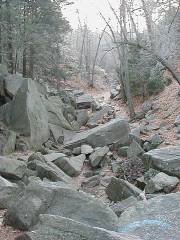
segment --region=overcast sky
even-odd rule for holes
[[[70,22],[72,27],[75,28],[77,28],[78,24],[78,19],[76,11],[78,8],[80,15],[80,16],[82,23],[84,19],[87,19],[88,26],[89,26],[91,30],[95,31],[96,29],[100,29],[104,28],[104,24],[105,25],[103,21],[99,15],[99,11],[103,13],[103,15],[107,17],[107,18],[112,17],[111,10],[110,10],[108,5],[107,0],[74,0],[75,3],[71,6],[67,6],[64,12],[65,15]],[[119,0],[110,0],[110,1],[114,8],[117,8],[118,6]]]

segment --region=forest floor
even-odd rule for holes
[[[158,132],[162,135],[164,140],[165,144],[169,144],[174,145],[180,144],[180,140],[176,139],[176,135],[174,123],[177,116],[180,115],[180,97],[178,94],[179,89],[179,85],[175,82],[172,83],[172,84],[168,86],[160,93],[158,95],[152,96],[145,100],[152,101],[153,103],[153,109],[157,109],[156,110],[153,114],[154,119],[153,123],[159,126],[164,125],[165,127],[158,129]],[[117,115],[123,118],[128,118],[129,120],[129,115],[127,105],[120,100],[116,101],[114,100],[110,100],[110,94],[108,90],[97,90],[87,89],[88,93],[92,95],[93,97],[98,98],[104,98],[104,102],[112,105],[116,111]],[[134,104],[135,112],[138,112],[142,110],[142,106],[144,101],[142,97],[137,97],[135,98],[134,99]],[[145,120],[139,120],[132,122],[138,125],[139,124],[143,124]],[[149,136],[155,133],[157,130],[155,130],[148,133]]]

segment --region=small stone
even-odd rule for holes
[[[130,145],[128,149],[127,154],[128,158],[131,158],[135,156],[141,156],[144,152],[144,151],[141,147],[137,142],[133,141]]]
[[[30,162],[34,160],[37,160],[41,162],[45,162],[45,158],[40,152],[36,152],[36,153],[31,154],[28,159],[28,162]]]
[[[145,186],[146,186],[146,182],[144,178],[144,176],[141,177],[140,176],[137,180],[136,178],[136,186],[142,190],[144,190]]]
[[[180,116],[179,114],[176,118],[174,125],[177,126],[179,126],[180,124]]]
[[[129,146],[123,146],[125,147],[120,147],[118,150],[118,155],[121,157],[127,157],[127,152],[129,148]]]
[[[100,176],[98,175],[94,176],[93,176],[89,178],[86,180],[82,181],[81,186],[83,187],[92,188],[98,186],[100,183]]]
[[[81,153],[86,155],[90,154],[95,150],[89,145],[82,145],[81,148]]]
[[[98,167],[100,163],[108,152],[109,151],[109,147],[105,146],[105,147],[100,148],[96,150],[96,151],[91,154],[89,158],[91,163],[92,167]]]
[[[118,174],[121,168],[120,163],[114,162],[111,164],[112,170],[112,172],[117,174],[117,172]]]
[[[72,154],[77,156],[78,155],[82,154],[81,153],[81,147],[77,147],[73,149]]]

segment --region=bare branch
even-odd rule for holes
[[[174,22],[178,14],[180,7],[180,0],[178,6],[178,7],[176,12],[173,18],[169,27],[168,32],[169,33]]]

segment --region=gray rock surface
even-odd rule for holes
[[[46,215],[40,215],[40,222],[38,226],[36,227],[34,231],[23,234],[15,239],[16,240],[61,240],[59,239],[68,240],[90,240],[94,239],[101,240],[140,240],[140,239],[134,236],[129,235],[125,234],[120,234],[116,232],[109,231],[102,228],[99,228],[91,227],[88,225],[75,221],[71,219],[58,216]]]
[[[171,146],[173,147],[169,147],[152,150],[144,154],[144,157],[143,155],[144,161],[143,159],[146,168],[148,169],[152,167],[153,168],[160,170],[170,175],[180,177],[180,147],[178,146]]]
[[[4,178],[0,176],[0,209],[7,209],[9,201],[11,201],[18,192],[20,192],[20,187],[18,187],[18,185],[9,181]]]
[[[2,131],[1,129],[0,136],[0,155],[6,155],[10,154],[15,151],[16,141],[16,133],[14,131],[6,130],[8,129],[3,129]]]
[[[101,147],[96,150],[89,156],[90,162],[92,167],[98,167],[101,162],[105,156],[109,151],[109,147],[105,146],[106,147]]]
[[[179,182],[179,179],[177,177],[173,177],[166,174],[162,172],[158,173],[158,174],[148,181],[145,189],[146,193],[153,193],[163,191],[166,193],[170,193],[176,186]]]
[[[82,94],[84,95],[77,96],[76,100],[76,104],[78,109],[84,109],[89,108],[91,107],[94,100],[89,94]]]
[[[50,162],[54,162],[54,163],[59,160],[63,158],[64,157],[65,157],[67,156],[63,153],[56,153],[55,152],[42,156],[44,157],[46,161]]]
[[[20,75],[18,74],[10,75],[10,74],[6,77],[5,78],[5,88],[6,92],[11,98],[15,96],[17,92],[22,85],[25,79]]]
[[[144,240],[153,240],[151,239],[158,240],[179,240],[180,232],[179,223],[180,225],[180,193],[173,193],[175,194],[170,194],[162,196],[156,197],[147,201],[140,201],[133,207],[128,208],[125,212],[123,212],[119,220],[119,232],[130,234],[134,234],[138,236]]]
[[[108,106],[103,106],[101,110],[97,111],[96,110],[90,118],[87,124],[89,126],[94,126],[92,125],[97,126],[101,123],[104,117],[105,116],[109,115],[109,114],[112,110],[112,108]]]
[[[41,144],[48,140],[49,136],[48,121],[47,112],[42,101],[40,96],[36,88],[36,86],[33,80],[29,79],[25,80],[22,85],[17,92],[16,96],[15,96],[13,101],[10,104],[12,109],[8,112],[9,116],[9,125],[11,129],[30,138],[30,143],[33,147],[37,147],[42,145]]]
[[[62,181],[66,183],[72,183],[72,179],[67,175],[57,166],[52,162],[50,161],[45,160],[44,162],[37,160],[33,160],[28,163],[28,168],[34,171],[36,171],[37,176],[42,179],[46,178],[52,181]]]
[[[115,203],[111,206],[111,209],[115,212],[118,217],[120,217],[121,214],[130,207],[134,206],[138,201],[137,198],[134,197],[130,197],[126,199],[119,202]]]
[[[79,155],[77,156],[71,157],[69,158],[65,155],[61,153],[53,153],[48,155],[51,155],[47,157],[45,155],[46,159],[51,159],[52,162],[64,172],[68,175],[72,177],[78,176],[80,173],[83,166],[84,162],[86,158],[84,154]]]
[[[130,131],[128,122],[126,120],[122,119],[116,119],[104,125],[103,125],[86,131],[81,133],[76,134],[70,141],[66,142],[65,141],[65,146],[70,148],[74,148],[82,145],[83,144],[88,144],[92,146],[93,147],[101,147],[109,145],[114,143],[118,143],[122,145],[126,145],[128,143],[129,139],[129,131]]]
[[[130,145],[127,151],[127,154],[128,158],[133,158],[135,156],[143,156],[141,155],[145,152],[144,151],[141,147],[137,142],[133,141]]]
[[[34,225],[38,222],[39,218],[39,214],[43,213],[65,217],[87,224],[94,227],[107,228],[105,229],[113,230],[117,229],[118,221],[117,217],[114,212],[101,201],[83,192],[79,192],[71,189],[65,186],[60,186],[54,187],[42,185],[36,183],[32,183],[27,186],[25,190],[12,201],[8,208],[6,219],[6,223],[18,228],[26,230],[30,229]]]
[[[90,154],[95,150],[89,145],[83,144],[81,147],[81,153],[86,155]]]
[[[146,101],[143,103],[142,110],[143,112],[147,112],[151,110],[153,106],[153,102],[151,101]]]
[[[129,148],[129,146],[122,146],[124,147],[119,147],[118,150],[118,155],[121,157],[127,157],[127,153]]]
[[[0,172],[1,176],[5,177],[5,178],[14,180],[18,180],[22,179],[25,174],[26,170],[26,164],[21,161],[7,158],[8,157],[0,157]]]
[[[70,158],[67,163],[70,166],[66,166],[66,170],[64,167],[63,170],[65,172],[70,176],[75,177],[79,175],[80,175],[82,169],[84,164],[85,159],[86,161],[86,156],[83,154],[81,154],[81,155],[73,157]]]
[[[63,129],[73,130],[73,127],[72,127],[70,122],[66,119],[66,116],[65,116],[63,111],[65,106],[60,97],[56,96],[45,99],[47,98],[43,98],[43,102],[46,108],[48,114],[47,115],[48,119],[48,123],[54,126],[56,126],[60,128],[60,129],[65,128]],[[73,111],[75,111],[74,108]]]
[[[141,194],[141,190],[136,187],[130,183],[124,180],[113,177],[112,176],[111,180],[106,189],[106,193],[107,195],[110,200],[116,202],[121,201],[128,198],[132,196],[137,197]]]
[[[85,109],[81,109],[83,110],[77,110],[76,114],[77,112],[77,121],[80,127],[86,125],[86,123],[87,123],[89,119],[89,115],[87,110]]]

